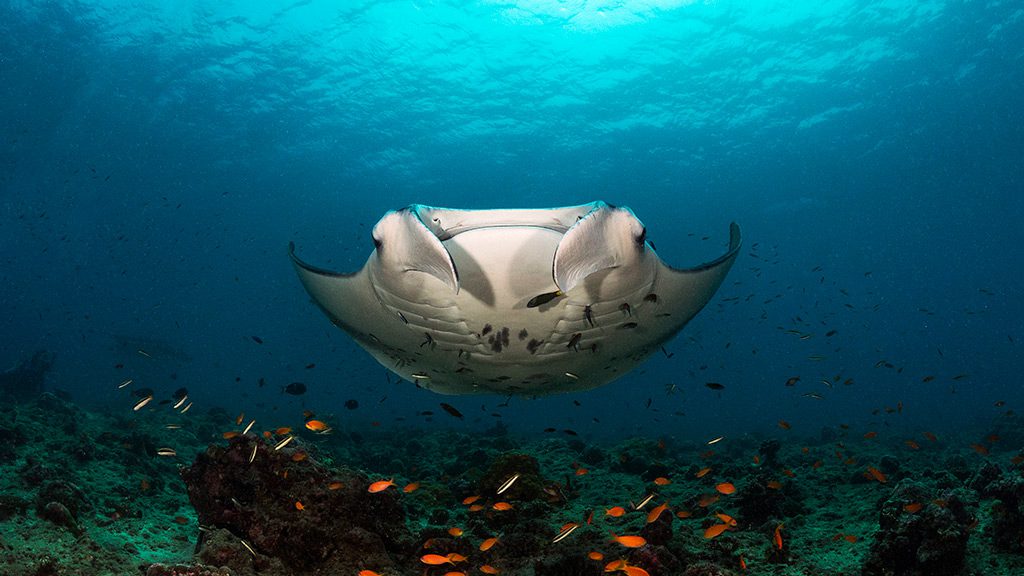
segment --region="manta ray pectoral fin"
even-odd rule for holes
[[[414,206],[386,214],[373,228],[373,238],[381,266],[393,271],[419,271],[435,277],[450,288],[457,294],[459,290],[459,280],[454,261],[450,254],[436,234],[422,221]]]
[[[302,261],[295,253],[294,243],[289,243],[289,255],[302,283],[314,301],[335,324],[349,332],[357,334],[366,331],[373,325],[376,318],[373,313],[374,307],[369,304],[376,301],[364,269],[352,274],[343,274],[316,267]]]
[[[737,257],[741,244],[740,227],[735,223],[730,223],[729,249],[725,254],[714,260],[689,269],[677,269],[663,264],[659,270],[657,279],[652,289],[658,300],[671,303],[676,330],[690,320],[708,303],[722,283]]]
[[[643,225],[630,209],[622,207],[614,207],[599,201],[593,210],[578,220],[564,235],[555,251],[553,262],[553,275],[556,286],[563,292],[567,292],[595,272],[624,265],[635,261],[645,248],[646,233]]]

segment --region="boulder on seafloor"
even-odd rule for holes
[[[296,437],[286,449],[278,450],[252,435],[232,438],[228,447],[215,445],[198,455],[192,466],[183,469],[181,473],[201,525],[225,529],[252,548],[253,556],[278,559],[289,573],[316,571],[324,573],[346,573],[365,565],[386,567],[394,564],[391,554],[404,556],[414,545],[404,523],[404,514],[394,489],[372,494],[367,491],[370,480],[360,473],[347,469],[330,470],[309,456]]]
[[[987,463],[979,470],[971,484],[983,498],[993,498],[997,500],[993,508],[992,520],[987,531],[995,547],[1008,552],[1019,553],[1024,551],[1024,478],[1017,469],[1003,472],[997,464]]]
[[[965,489],[959,489],[936,493],[929,487],[911,480],[902,480],[881,505],[879,516],[880,529],[876,534],[862,572],[863,576],[887,576],[895,574],[905,576],[954,576],[960,573],[964,565],[969,532],[973,524],[977,503]]]

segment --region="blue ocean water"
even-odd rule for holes
[[[1024,8],[1018,2],[697,2],[675,1],[296,2],[4,1],[0,6],[0,322],[0,367],[45,348],[57,357],[47,383],[87,405],[129,409],[133,402],[115,385],[128,376],[166,395],[184,385],[199,405],[292,420],[304,408],[334,415],[340,425],[358,430],[373,423],[484,430],[499,422],[528,435],[550,426],[604,439],[633,435],[702,438],[773,429],[781,418],[806,431],[837,423],[942,431],[985,422],[1021,403],[1024,152]],[[696,265],[723,252],[731,220],[742,224],[746,245],[714,301],[658,356],[611,385],[594,391],[546,398],[442,397],[398,382],[313,307],[286,257],[290,240],[310,262],[337,270],[358,270],[373,249],[368,230],[386,211],[413,203],[464,208],[566,206],[599,199],[633,208],[665,261],[678,266]],[[309,386],[303,396],[282,394],[281,387],[297,380]],[[437,408],[445,400],[467,415],[458,421]]]

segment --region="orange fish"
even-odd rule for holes
[[[301,511],[305,509],[305,507],[301,501],[295,501],[294,505],[297,510]]]
[[[627,565],[625,560],[621,559],[607,563],[604,569],[605,572],[622,571]]]
[[[903,508],[906,512],[911,513],[915,513],[921,510],[923,506],[922,504],[918,502],[906,504]]]
[[[692,514],[692,512],[683,510],[681,510],[676,512],[676,516],[682,519],[689,518]]]
[[[792,425],[788,422],[784,420],[779,420],[778,423],[779,427],[784,430],[790,430]]]
[[[876,468],[869,466],[867,469],[869,479],[873,479],[878,481],[880,483],[887,483],[887,478],[885,474]]]
[[[671,480],[665,477],[658,477],[653,480],[653,481],[656,485],[663,486],[671,484]]]
[[[309,430],[315,432],[323,432],[328,430],[329,426],[325,422],[318,420],[310,420],[305,423],[305,427]]]
[[[455,564],[450,558],[436,554],[427,554],[420,557],[421,562],[428,565]]]
[[[577,468],[575,471],[575,475],[580,476],[585,475],[590,471],[586,469],[581,467],[582,468]]]
[[[507,502],[497,502],[492,505],[492,509],[500,511],[506,511],[512,509],[513,506]]]
[[[739,560],[740,568],[744,571],[746,571],[747,567],[744,557],[740,554]]]
[[[854,535],[847,534],[842,537],[848,542],[851,543],[856,543],[858,539],[858,537]]]
[[[617,506],[606,510],[606,516],[619,517],[623,516],[627,512],[622,506]]]
[[[337,490],[343,487],[344,486],[342,482],[338,481],[335,481],[328,484],[328,489],[331,490]]]
[[[480,544],[479,549],[481,551],[486,551],[493,547],[498,541],[498,538],[492,537],[485,540]]]
[[[464,532],[461,528],[456,527],[452,527],[447,530],[448,534],[454,537],[458,537],[462,536]]]
[[[187,517],[181,516],[175,516],[174,519],[173,519],[175,523],[182,525],[188,524],[189,521]]]
[[[406,493],[410,493],[416,490],[420,487],[420,483],[418,482],[415,482],[408,484],[403,488],[403,492]]]
[[[470,506],[466,509],[470,512],[478,512],[484,509],[484,506],[480,504],[474,504]]]
[[[454,552],[447,555],[447,558],[454,562],[465,562],[468,558],[465,556]]]
[[[358,576],[381,576],[380,574],[374,571],[370,570],[361,570],[358,574]]]
[[[971,448],[979,454],[985,456],[989,455],[989,451],[986,447],[979,444],[970,444]]]
[[[488,564],[486,564],[479,567],[480,571],[486,574],[495,575],[499,573],[498,569]]]
[[[643,546],[646,544],[646,540],[640,536],[632,535],[618,536],[612,533],[612,540],[628,548],[638,548]]]
[[[705,508],[713,504],[719,500],[720,496],[716,494],[705,494],[700,497],[698,502],[698,506]]]
[[[722,513],[717,513],[716,516],[723,522],[727,524],[731,527],[737,526],[737,521],[729,515]]]
[[[774,531],[773,538],[773,542],[777,548],[777,549],[781,550],[783,547],[783,541],[781,535],[781,531],[784,525],[785,524],[779,524]]]
[[[864,439],[871,439],[876,437],[878,432],[874,431],[869,431],[863,435]]]
[[[731,483],[727,482],[716,484],[715,489],[722,494],[727,495],[733,494],[736,490],[735,486]]]
[[[295,462],[301,462],[307,458],[307,453],[298,451],[292,455],[291,460]]]
[[[929,440],[933,442],[937,442],[937,437],[934,433],[925,431],[923,434]]]
[[[603,560],[604,557],[602,553],[598,551],[592,551],[588,553],[588,558],[592,560],[598,561]]]
[[[711,471],[711,467],[706,467],[701,469],[695,474],[696,478],[701,478],[703,477]]]
[[[704,535],[704,539],[712,539],[718,536],[730,527],[728,524],[717,524],[709,527],[705,530]]]
[[[242,434],[238,431],[227,431],[229,432],[224,432],[222,435],[223,439],[231,439],[239,436]]]
[[[373,493],[378,493],[383,491],[392,486],[396,486],[392,479],[387,480],[382,480],[373,482],[368,488],[368,492]]]
[[[668,502],[666,502],[654,508],[650,511],[647,517],[647,523],[651,523],[656,521],[663,511],[664,512],[668,507]]]
[[[753,462],[755,465],[759,465],[760,463],[760,459],[759,455],[754,455],[753,458]]]
[[[648,572],[642,568],[635,566],[627,566],[622,567],[622,571],[628,576],[651,576]]]
[[[916,450],[920,449],[920,447],[918,443],[917,443],[913,440],[906,440],[905,443],[908,447],[914,450]]]
[[[235,421],[236,425],[240,425],[241,423],[244,419],[244,412],[241,412],[237,417]]]
[[[784,469],[783,472],[786,476],[790,477],[794,477],[797,475],[790,469]]]
[[[781,482],[774,480],[772,480],[767,482],[766,486],[768,487],[766,488],[777,490],[782,488],[782,486]]]
[[[477,501],[480,497],[479,495],[473,495],[475,496],[470,496],[465,498],[462,502],[462,504],[467,505],[469,505]]]

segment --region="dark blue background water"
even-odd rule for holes
[[[201,410],[216,405],[295,423],[306,406],[355,429],[434,409],[434,426],[487,427],[496,419],[527,433],[551,426],[616,437],[632,433],[706,438],[774,427],[781,417],[810,434],[829,421],[939,431],[986,419],[1020,403],[1024,189],[1024,9],[1019,2],[622,2],[298,2],[291,4],[236,2],[1,2],[0,7],[0,365],[11,365],[41,347],[58,354],[48,383],[89,404],[128,410],[133,401],[115,385],[126,377],[165,392],[187,385]],[[601,390],[534,401],[488,397],[444,398],[385,380],[385,372],[311,305],[285,255],[290,239],[311,262],[342,270],[358,269],[372,249],[368,230],[386,210],[413,203],[469,208],[561,206],[600,199],[634,208],[666,262],[693,266],[723,251],[730,220],[744,226],[745,250],[716,299],[667,349],[636,372]],[[298,380],[310,385],[304,397],[282,396],[279,386]],[[462,423],[437,409],[447,400],[468,414]],[[819,381],[838,375],[855,383],[830,389]],[[871,412],[899,402],[900,415]],[[720,393],[705,388],[708,380],[727,385]],[[361,403],[354,412],[340,406],[352,397]],[[902,370],[874,367],[883,358]]]

